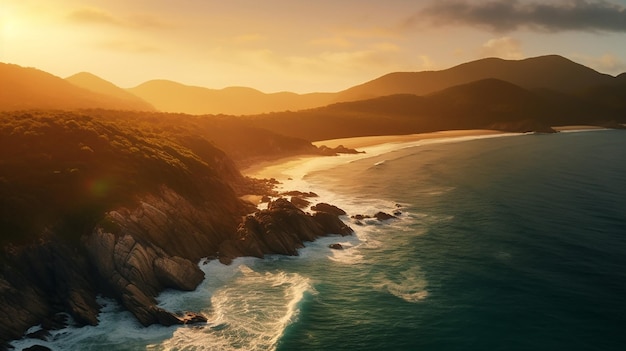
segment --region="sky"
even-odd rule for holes
[[[167,79],[186,84],[218,89],[230,86],[249,86],[265,92],[292,91],[300,93],[339,91],[391,72],[406,71],[441,70],[466,62],[486,57],[520,59],[550,54],[558,54],[612,76],[626,71],[626,0],[496,0],[484,1],[462,0],[268,0],[262,1],[240,0],[0,0],[0,61],[40,69],[63,78],[85,70],[124,88],[130,88],[152,79]]]

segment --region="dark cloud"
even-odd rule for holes
[[[532,2],[516,0],[496,0],[484,2],[461,0],[434,1],[418,13],[407,20],[406,25],[414,25],[420,23],[425,23],[439,25],[469,25],[483,27],[493,31],[502,32],[512,31],[521,28],[526,28],[539,31],[554,32],[571,30],[592,31],[626,32],[626,7],[604,0],[576,0],[554,1],[547,3]]]

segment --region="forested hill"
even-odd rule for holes
[[[398,94],[357,101],[338,103],[315,109],[239,117],[249,125],[267,128],[284,135],[314,141],[338,138],[394,134],[404,134],[459,129],[492,129],[512,132],[551,131],[552,126],[585,124],[615,127],[626,122],[626,85],[600,86],[576,93],[564,93],[551,90],[529,90],[499,79],[485,79],[451,87],[423,96],[411,94]]]

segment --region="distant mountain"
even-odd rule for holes
[[[155,106],[158,110],[166,112],[177,112],[193,114],[229,114],[233,115],[256,114],[277,111],[298,110],[326,105],[332,101],[334,94],[326,93],[297,94],[286,92],[267,94],[251,88],[241,87],[231,87],[218,90],[186,85],[166,80],[152,80],[127,90],[132,93]]]
[[[353,101],[394,94],[407,94],[424,95],[445,89],[454,86],[484,79],[493,78],[509,82],[529,90],[538,89],[548,89],[563,92],[574,92],[596,86],[613,84],[616,79],[612,76],[600,73],[592,69],[557,55],[551,55],[519,60],[507,60],[496,58],[483,59],[466,63],[442,71],[402,72],[392,73],[340,92],[336,96],[335,101]]]
[[[81,72],[64,79],[67,81],[77,86],[91,91],[97,93],[114,97],[120,100],[127,102],[130,110],[147,111],[152,111],[156,109],[153,106],[131,93],[93,74],[86,72]]]
[[[575,95],[557,92],[551,90],[531,91],[511,83],[496,79],[485,79],[455,86],[423,96],[408,94],[389,95],[372,99],[338,103],[324,107],[303,111],[279,113],[243,117],[250,126],[264,127],[277,133],[311,141],[360,136],[407,134],[442,130],[465,129],[492,129],[515,132],[538,131],[551,131],[550,126],[572,124],[610,124],[616,121],[626,122],[626,116],[618,108]]]
[[[28,109],[56,109],[71,110],[89,108],[100,108],[118,110],[130,110],[137,109],[135,105],[127,100],[112,96],[94,92],[77,86],[63,79],[43,71],[33,68],[28,68],[13,64],[0,63],[0,84],[3,88],[0,92],[0,111],[10,111]]]

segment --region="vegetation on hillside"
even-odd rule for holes
[[[621,100],[626,87],[616,86],[604,87],[573,94],[544,89],[531,91],[505,81],[494,79],[486,79],[452,87],[428,95],[398,94],[351,102],[344,102],[309,110],[240,117],[252,126],[262,126],[278,133],[311,141],[349,137],[394,134],[405,134],[458,129],[493,129],[513,132],[550,131],[550,126],[584,124],[615,126],[626,121],[626,100]]]
[[[183,123],[157,123],[149,118],[131,118],[118,114],[99,117],[97,113],[49,112],[32,112],[0,113],[0,229],[2,242],[18,241],[49,229],[63,236],[76,237],[91,229],[106,210],[135,201],[138,195],[154,191],[163,184],[192,200],[201,201],[208,198],[222,206],[231,206],[233,189],[244,181],[231,159],[208,140]]]

